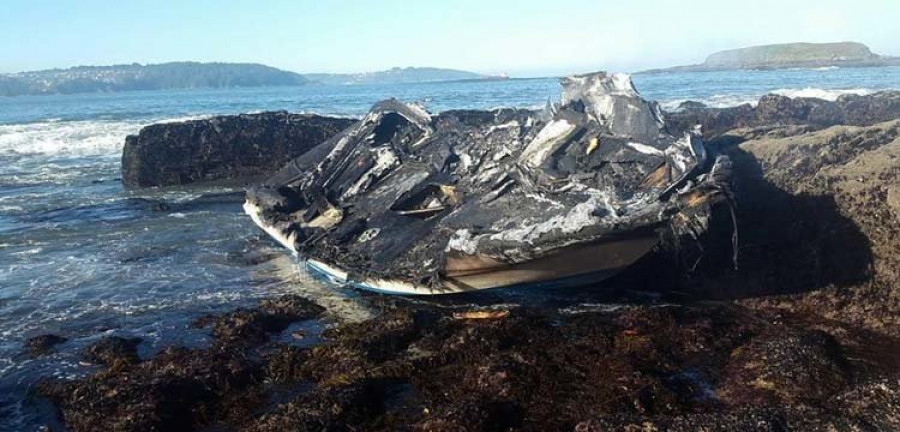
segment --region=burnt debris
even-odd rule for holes
[[[391,100],[378,103],[362,120],[291,162],[260,186],[249,191],[245,208],[255,222],[287,247],[301,254],[330,276],[361,287],[396,293],[428,294],[547,282],[573,283],[590,274],[597,281],[629,265],[653,248],[662,232],[673,228],[681,235],[695,236],[706,227],[711,205],[729,196],[730,164],[726,157],[710,158],[697,132],[676,136],[669,133],[658,105],[640,97],[627,75],[597,73],[561,79],[562,101],[543,110],[448,111],[434,116],[419,106]]]

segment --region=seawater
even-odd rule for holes
[[[351,116],[363,115],[374,102],[391,97],[423,103],[431,112],[463,108],[486,109],[507,106],[538,108],[558,99],[559,90],[556,78],[495,81],[371,86],[321,86],[132,92],[111,94],[60,95],[0,98],[0,430],[30,430],[52,420],[52,413],[28,397],[27,390],[40,376],[75,377],[95,370],[78,364],[78,350],[105,335],[142,336],[141,354],[148,355],[169,344],[199,345],[205,343],[205,333],[191,329],[189,323],[198,316],[253,304],[260,298],[296,291],[313,297],[345,319],[362,319],[370,312],[353,301],[363,294],[325,286],[303,274],[293,259],[258,231],[240,211],[241,188],[221,186],[128,191],[120,183],[120,156],[125,136],[155,122],[203,118],[214,115],[277,110]],[[865,94],[880,90],[900,88],[900,67],[848,69],[682,73],[634,76],[635,85],[645,97],[657,100],[669,110],[688,99],[719,107],[753,103],[765,93],[833,99],[845,93]],[[34,359],[22,354],[24,339],[50,331],[70,338],[51,356]]]

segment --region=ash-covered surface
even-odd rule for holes
[[[670,135],[657,104],[640,98],[626,75],[598,73],[561,79],[563,90],[561,104],[542,111],[503,109],[492,111],[449,111],[433,116],[418,106],[391,100],[377,104],[363,120],[290,163],[262,186],[248,192],[248,212],[257,213],[262,225],[302,255],[339,267],[358,280],[373,277],[398,280],[442,291],[441,280],[459,268],[499,268],[550,256],[566,248],[619,237],[653,237],[680,215],[684,231],[694,235],[704,230],[710,205],[727,196],[730,164],[725,157],[712,161],[697,134]]]

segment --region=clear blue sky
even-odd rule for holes
[[[557,74],[603,69],[625,71],[701,61],[711,51],[749,45],[795,41],[821,42],[851,40],[867,43],[877,53],[900,55],[900,0],[700,0],[696,1],[630,0],[609,1],[562,0],[350,1],[334,0],[216,1],[166,0],[3,0],[0,11],[0,73],[78,65],[101,65],[132,62],[151,63],[184,60],[262,63],[297,72],[355,72],[379,70],[397,66],[437,66],[522,76]]]

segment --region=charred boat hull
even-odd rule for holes
[[[489,264],[477,260],[448,262],[447,271],[438,286],[418,284],[407,281],[374,277],[353,277],[350,272],[335,265],[312,258],[298,257],[306,270],[333,284],[386,294],[409,295],[431,295],[461,293],[496,288],[524,288],[528,287],[557,288],[587,285],[600,282],[620,272],[651,251],[659,241],[658,234],[651,229],[614,238],[610,237],[593,243],[564,248],[551,255],[521,263],[504,265]],[[267,224],[260,216],[260,208],[247,202],[243,208],[254,222],[275,240],[292,250],[296,239],[273,226]]]
[[[627,267],[652,250],[664,231],[695,237],[706,228],[713,204],[729,198],[730,162],[724,158],[710,158],[697,133],[676,137],[668,133],[658,105],[640,98],[627,76],[601,73],[563,79],[563,101],[542,111],[503,109],[491,111],[453,111],[433,115],[418,106],[393,100],[377,103],[365,118],[292,162],[265,183],[248,191],[245,212],[268,234],[303,259],[309,269],[337,283],[392,294],[445,294],[515,286],[566,286],[602,281]]]

